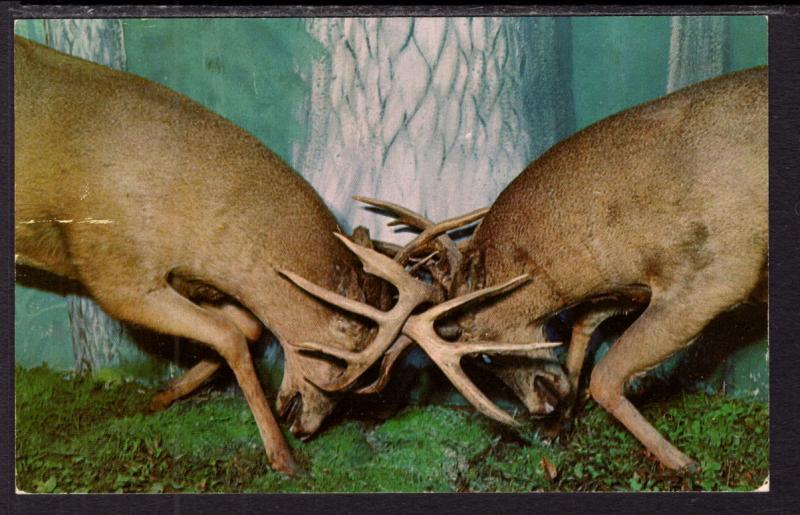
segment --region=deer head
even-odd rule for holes
[[[305,343],[295,346],[302,351],[319,353],[347,363],[348,372],[343,380],[317,385],[321,390],[332,392],[346,390],[366,370],[382,358],[378,380],[356,390],[359,394],[377,392],[384,386],[396,360],[411,343],[416,341],[458,389],[482,414],[502,423],[517,427],[517,422],[485,396],[463,370],[461,359],[494,356],[537,360],[560,342],[506,343],[469,338],[453,342],[443,339],[435,328],[437,321],[484,299],[502,295],[524,284],[528,276],[522,275],[502,284],[473,291],[438,304],[419,314],[408,316],[409,311],[403,310],[407,317],[401,320],[395,317],[386,339],[377,339],[363,351],[356,353],[336,351],[317,343]],[[404,288],[409,299],[415,299],[414,306],[434,299],[434,288],[412,277],[412,272],[424,266],[437,280],[440,289],[453,284],[445,270],[459,270],[463,260],[461,251],[445,232],[479,220],[485,213],[484,209],[435,225],[420,215],[393,204],[357,197],[368,204],[391,211],[398,219],[393,225],[403,223],[421,229],[422,233],[403,249],[393,249],[394,259],[352,244],[347,245],[377,276],[382,270],[387,281],[391,276],[401,294],[395,309],[402,305]],[[506,367],[496,371],[497,375],[506,382],[532,412],[550,412],[560,397],[569,392],[567,381],[558,382],[563,373],[559,367],[550,364],[544,373],[559,377],[554,380],[541,379],[542,374],[532,374],[529,366]],[[370,307],[343,297],[319,287],[294,274],[286,274],[296,285],[323,301],[377,321],[382,315]],[[553,393],[553,380],[568,390]],[[416,295],[410,294],[423,284],[427,295]],[[408,272],[399,263],[415,260]],[[445,257],[434,262],[433,256],[441,252]],[[431,254],[427,253],[431,244],[439,248]]]

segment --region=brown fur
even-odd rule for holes
[[[16,260],[79,281],[110,316],[157,331],[196,339],[216,349],[234,369],[259,424],[273,467],[290,472],[292,459],[271,414],[254,374],[242,335],[255,334],[247,323],[248,311],[269,328],[281,343],[315,341],[350,350],[362,348],[369,329],[312,299],[276,272],[278,268],[292,271],[324,287],[363,300],[362,285],[370,285],[355,257],[332,234],[341,230],[320,198],[287,164],[243,130],[183,96],[147,80],[68,56],[17,37],[15,43]],[[305,382],[306,377],[325,384],[341,373],[340,368],[285,350],[286,364],[277,408],[285,410],[298,393],[303,397],[299,415],[295,409],[292,430],[302,436],[315,432],[336,401]],[[199,301],[231,300],[246,309],[239,314],[183,302],[184,296]],[[192,374],[191,386],[215,368],[204,364]]]
[[[518,176],[501,194],[474,234],[463,268],[456,274],[452,295],[472,290],[474,266],[479,258],[486,284],[497,284],[526,272],[533,280],[492,305],[480,307],[463,319],[470,334],[495,333],[501,341],[529,342],[541,336],[541,324],[558,310],[596,298],[647,290],[650,306],[602,361],[592,375],[591,392],[595,399],[624,423],[666,465],[679,469],[690,461],[667,442],[621,396],[621,386],[631,375],[654,366],[689,342],[716,315],[755,295],[764,299],[767,258],[767,69],[759,68],[709,80],[601,121],[553,147]],[[503,377],[512,387],[531,380],[517,372]],[[532,390],[525,403],[534,411],[541,410],[541,401]],[[564,375],[552,378],[561,392],[567,391]]]

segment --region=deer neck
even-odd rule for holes
[[[457,320],[459,327],[468,339],[516,341],[523,343],[531,341],[532,337],[544,337],[543,330],[545,321],[560,309],[575,302],[573,298],[560,289],[550,274],[542,267],[530,260],[520,263],[493,263],[485,250],[477,248],[467,252],[462,266],[455,275],[449,295],[450,298],[498,284],[526,273],[530,280],[518,288],[495,299],[478,303],[464,310]]]

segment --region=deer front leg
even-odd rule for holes
[[[286,474],[296,474],[299,470],[292,457],[287,443],[271,411],[255,371],[244,334],[226,317],[195,304],[168,287],[147,293],[127,292],[123,296],[118,290],[112,298],[98,298],[102,307],[111,315],[128,322],[136,323],[166,334],[192,339],[207,345],[219,353],[233,371],[257,424],[271,468]]]
[[[177,379],[169,383],[165,389],[154,396],[149,405],[150,411],[162,411],[178,399],[189,394],[198,388],[220,368],[222,362],[212,359],[203,359]],[[261,324],[248,311],[233,304],[225,304],[220,306],[204,303],[199,304],[205,309],[216,313],[229,319],[245,336],[250,341],[256,341],[261,335]]]
[[[582,370],[588,345],[594,332],[600,324],[616,312],[612,310],[604,310],[602,311],[592,311],[585,313],[574,323],[566,360],[566,367],[570,384],[572,389],[573,395],[577,398],[581,370]]]
[[[642,305],[631,301],[621,301],[616,299],[594,305],[590,305],[583,309],[574,324],[565,364],[573,394],[573,402],[565,413],[568,417],[573,411],[578,400],[580,377],[583,367],[588,346],[594,333],[600,325],[610,318],[619,315],[627,315]]]
[[[714,316],[735,304],[739,297],[728,292],[726,296],[719,296],[719,289],[709,285],[704,281],[695,281],[692,291],[673,295],[654,296],[652,302],[644,312],[610,349],[593,371],[590,380],[590,392],[592,397],[627,428],[640,442],[666,466],[675,470],[693,469],[697,464],[664,438],[623,395],[623,385],[635,374],[647,371],[690,343]]]
[[[585,398],[579,398],[579,389],[580,377],[589,343],[593,334],[597,327],[610,317],[617,313],[615,309],[608,309],[583,311],[574,323],[565,365],[570,385],[571,392],[569,397],[570,401],[567,405],[558,415],[545,422],[541,430],[543,435],[549,437],[554,437],[563,431],[568,431],[571,421],[579,402],[585,401]]]

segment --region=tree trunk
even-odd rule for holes
[[[574,113],[571,90],[562,86],[570,81],[570,20],[531,18],[360,18],[356,19],[309,19],[307,29],[328,51],[326,57],[313,63],[310,96],[304,116],[308,127],[307,144],[292,161],[324,199],[341,222],[368,227],[373,238],[400,243],[411,238],[385,228],[388,220],[362,208],[351,199],[354,194],[396,202],[437,221],[490,205],[506,185],[534,158],[574,130]],[[428,361],[418,350],[408,359],[418,368]],[[446,396],[447,403],[457,400]]]
[[[725,54],[727,30],[727,20],[723,17],[696,17],[676,16],[671,18],[671,30],[669,64],[667,88],[667,94],[700,81],[723,74],[725,70]]]
[[[557,58],[568,45],[569,31],[557,30],[562,21],[548,19],[471,18],[394,18],[386,19],[310,19],[306,26],[328,51],[330,56],[314,63],[307,117],[309,132],[304,153],[294,159],[298,167],[327,202],[340,220],[368,227],[374,238],[399,241],[399,237],[385,228],[386,221],[351,201],[353,195],[370,196],[392,201],[421,212],[436,221],[491,204],[499,193],[534,157],[574,128],[571,94],[556,94],[556,84],[562,83],[567,66]],[[535,59],[521,58],[532,53]]]

